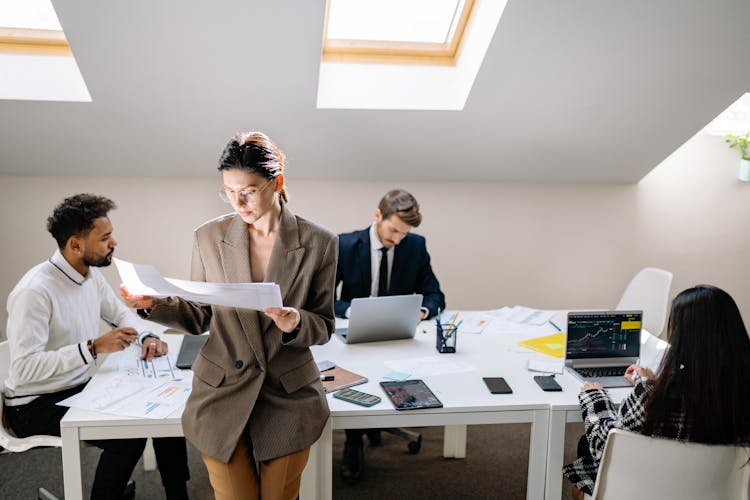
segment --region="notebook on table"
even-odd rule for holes
[[[341,366],[334,366],[334,367],[323,372],[321,372],[321,378],[330,378],[330,380],[322,380],[322,384],[326,393],[333,392],[368,382],[367,377],[340,367]]]
[[[641,342],[642,311],[596,311],[594,312],[572,312],[568,314],[565,359],[566,370],[583,382],[598,382],[604,387],[627,387],[631,385],[624,377],[627,367],[638,362]]]
[[[184,337],[180,348],[175,366],[181,369],[191,369],[192,365],[201,349],[208,339],[210,335],[194,335],[186,334]]]
[[[419,320],[422,301],[422,295],[418,294],[410,295],[384,296],[379,297],[357,298],[352,300],[348,328],[338,328],[335,332],[345,343],[350,344],[379,341],[403,339],[414,337]]]

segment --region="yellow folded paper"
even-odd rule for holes
[[[558,358],[563,358],[565,353],[566,334],[562,332],[546,336],[531,339],[519,342],[518,345],[524,347],[529,348],[541,353]]]

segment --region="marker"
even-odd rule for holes
[[[333,381],[334,379],[334,375],[321,375],[320,380],[323,381]]]
[[[559,327],[551,320],[547,321],[559,332],[561,332],[562,331],[560,327]]]

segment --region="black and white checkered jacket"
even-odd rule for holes
[[[579,458],[572,463],[563,467],[563,475],[570,480],[572,484],[586,493],[592,494],[600,461],[604,448],[609,430],[613,428],[623,429],[635,432],[641,432],[645,418],[644,404],[653,387],[652,382],[636,376],[636,384],[632,392],[623,402],[618,412],[608,394],[601,390],[588,390],[579,394],[579,400],[582,411],[585,432],[591,456]],[[684,441],[689,439],[688,425],[678,400],[675,400],[673,407],[668,413],[666,421],[662,423],[658,431],[658,436]]]

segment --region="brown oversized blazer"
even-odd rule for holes
[[[302,315],[298,329],[286,335],[264,314],[252,310],[195,303],[178,298],[159,299],[147,319],[196,334],[210,330],[209,338],[193,365],[193,387],[182,417],[184,435],[203,453],[225,462],[229,461],[246,427],[252,440],[254,458],[258,462],[280,457],[309,447],[319,438],[329,414],[326,398],[309,346],[328,342],[334,329],[334,285],[338,250],[337,235],[295,215],[283,204],[280,225],[266,274],[266,281],[279,283],[284,306],[296,307]],[[231,214],[206,222],[195,231],[191,276],[193,280],[211,282],[251,282],[248,228],[239,216]]]

